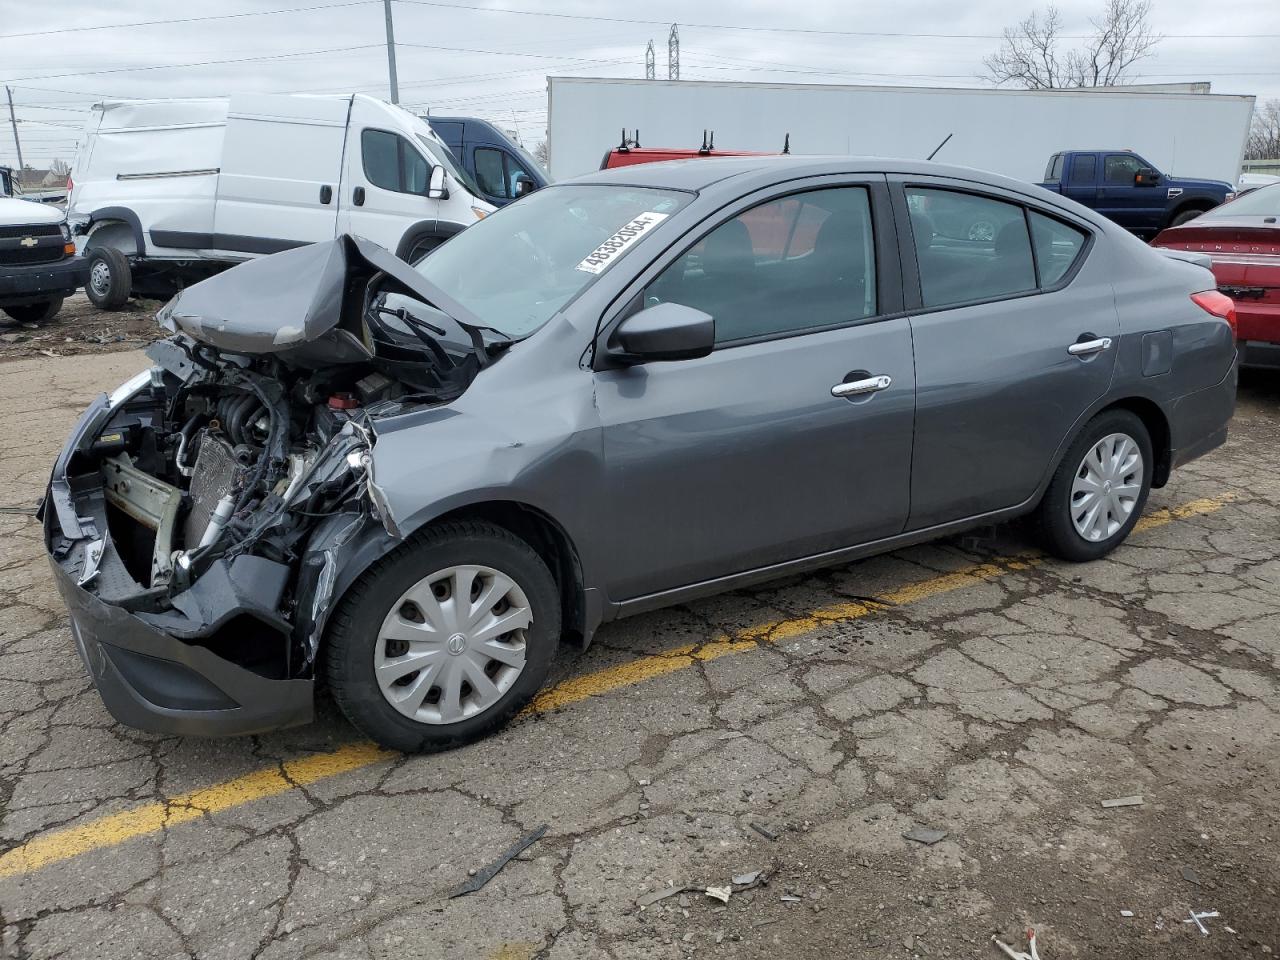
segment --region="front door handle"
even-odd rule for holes
[[[353,189],[353,203],[357,206],[363,206],[365,199],[365,191],[363,187],[358,186]]]
[[[879,375],[863,379],[847,382],[838,383],[831,388],[831,393],[833,397],[843,398],[874,393],[888,388],[893,381],[889,375]]]
[[[1108,337],[1103,337],[1074,343],[1068,347],[1068,354],[1078,357],[1088,356],[1099,353],[1109,348],[1112,343],[1112,339]]]

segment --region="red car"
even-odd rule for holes
[[[1256,189],[1209,211],[1184,224],[1164,230],[1152,241],[1152,245],[1207,254],[1212,260],[1212,267],[1219,290],[1235,301],[1242,364],[1280,368],[1280,187],[1279,183]]]

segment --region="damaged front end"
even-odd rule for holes
[[[159,314],[175,335],[147,351],[157,365],[87,409],[56,463],[41,514],[57,586],[69,607],[78,648],[110,712],[123,723],[158,732],[208,735],[253,732],[309,721],[320,636],[353,560],[388,550],[401,535],[382,503],[372,467],[379,420],[455,399],[506,344],[458,316],[464,313],[399,261],[371,244],[345,237],[243,265],[184,291]]]

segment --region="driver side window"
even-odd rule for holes
[[[763,203],[718,226],[662,272],[645,291],[645,305],[674,301],[709,313],[714,319],[717,344],[834,326],[873,316],[877,310],[875,261],[869,194],[864,187],[837,187],[810,191]]]
[[[425,194],[429,183],[431,164],[404,138],[386,131],[367,129],[361,133],[361,150],[364,173],[370,184],[385,190],[418,195]]]
[[[1130,155],[1108,155],[1104,162],[1104,174],[1106,182],[1110,184],[1127,185],[1133,186],[1135,176],[1143,166],[1138,159]]]

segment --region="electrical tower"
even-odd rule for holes
[[[656,57],[654,43],[650,38],[645,54],[645,79],[653,81],[656,77]]]
[[[679,37],[677,24],[673,23],[670,29],[668,44],[668,79],[675,80],[680,80]]]

